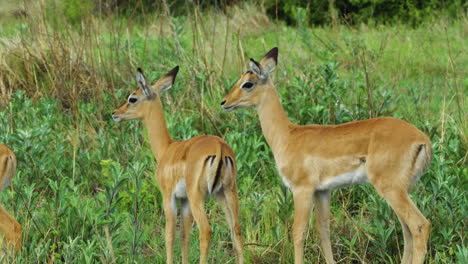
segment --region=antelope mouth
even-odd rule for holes
[[[112,117],[113,121],[118,122],[122,121],[122,117],[118,115],[112,115]]]
[[[222,106],[223,109],[229,112],[233,110],[237,107],[237,104],[229,106]]]

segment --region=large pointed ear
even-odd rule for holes
[[[261,80],[266,80],[268,78],[268,74],[265,74],[263,70],[262,71],[262,66],[257,62],[253,59],[251,57],[249,64],[252,72],[256,74]]]
[[[142,89],[143,93],[146,97],[152,97],[153,93],[153,92],[149,86],[147,84],[146,79],[141,68],[138,68],[137,71],[136,75],[136,79],[140,88]]]
[[[179,70],[179,66],[177,66],[168,73],[159,79],[153,86],[154,89],[160,93],[162,93],[170,89],[174,83],[178,72]]]
[[[268,74],[274,70],[277,64],[278,56],[278,49],[279,48],[275,47],[268,52],[267,52],[260,62],[261,67],[265,74]]]

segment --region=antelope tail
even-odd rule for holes
[[[432,157],[432,148],[430,145],[424,144],[420,144],[415,147],[415,151],[413,165],[413,177],[410,184],[410,188],[416,182],[417,182],[426,169],[429,167]]]
[[[222,152],[222,145],[218,143],[218,148],[216,154],[207,157],[205,166],[207,174],[207,183],[209,195],[215,192],[219,189],[221,181],[222,173],[223,160],[222,157],[223,153]]]
[[[3,190],[8,187],[14,174],[15,174],[16,168],[16,158],[10,155],[5,157],[5,158],[1,163],[3,164],[2,168],[0,172],[0,186],[1,190]]]

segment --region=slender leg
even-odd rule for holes
[[[169,195],[164,197],[164,211],[166,220],[165,231],[165,241],[167,261],[165,262],[168,264],[172,264],[173,262],[173,253],[174,243],[175,229],[177,209],[174,205],[175,205],[175,201],[174,201],[172,196]]]
[[[197,224],[199,229],[200,251],[200,264],[203,264],[207,262],[207,258],[212,231],[208,221],[207,215],[206,215],[204,203],[205,203],[205,199],[203,195],[197,192],[193,193],[189,193],[189,200],[192,211],[193,216]]]
[[[293,237],[295,260],[296,264],[303,264],[304,242],[304,237],[312,205],[312,195],[313,191],[308,189],[300,189],[298,190],[293,190],[294,206],[295,207],[293,229]]]
[[[411,264],[412,262],[412,257],[413,245],[412,236],[408,226],[405,223],[398,215],[398,218],[402,226],[403,233],[404,237],[404,251],[401,263],[404,264]]]
[[[399,218],[404,230],[406,225],[407,226],[411,235],[412,247],[412,253],[409,249],[411,245],[405,245],[402,263],[407,259],[408,263],[415,264],[423,264],[425,255],[427,250],[427,243],[430,231],[430,223],[421,213],[411,200],[406,190],[386,189],[386,192],[380,192],[382,195],[388,202]],[[410,257],[412,257],[412,261],[408,261]],[[404,241],[409,244],[409,241]]]
[[[7,241],[7,245],[9,246],[13,246],[15,251],[19,251],[21,244],[21,240],[22,228],[20,224],[0,205],[0,229],[5,235],[5,240]]]
[[[237,193],[237,189],[235,186],[230,190],[226,190],[217,196],[220,203],[226,215],[227,220],[231,230],[231,236],[234,243],[234,247],[236,254],[237,262],[240,264],[244,263],[243,250],[243,241],[241,233],[241,229],[239,223],[239,207]]]
[[[220,204],[226,216],[226,219],[230,228],[232,228],[233,225],[232,220],[232,216],[227,204],[225,195],[223,190],[223,192],[221,192],[217,193],[216,198],[217,200]]]
[[[183,199],[181,203],[181,211],[182,221],[181,225],[180,238],[182,253],[182,263],[184,264],[188,264],[189,262],[188,252],[190,237],[190,233],[192,225],[193,219],[189,203],[187,199]]]
[[[330,239],[330,191],[321,191],[314,193],[314,206],[316,213],[316,228],[319,234],[321,245],[324,255],[327,264],[335,264],[333,257]]]

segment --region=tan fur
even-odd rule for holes
[[[293,235],[295,254],[295,263],[303,263],[303,246],[304,234],[312,205],[312,196],[316,205],[317,225],[324,255],[327,263],[334,263],[329,235],[330,190],[325,187],[336,187],[342,178],[361,180],[365,179],[373,185],[381,196],[387,200],[399,218],[404,229],[405,247],[402,263],[422,264],[424,260],[430,224],[422,215],[409,198],[408,193],[410,187],[429,165],[432,154],[431,142],[425,134],[410,124],[395,118],[387,117],[351,122],[339,125],[310,125],[300,126],[290,122],[282,107],[276,90],[270,78],[257,81],[253,89],[247,90],[240,87],[246,80],[252,80],[254,73],[248,73],[242,76],[222,102],[223,108],[229,110],[249,106],[256,106],[264,135],[273,152],[280,173],[292,190],[295,208]],[[260,71],[266,62],[271,69],[271,63],[277,61],[277,51],[272,50],[260,62]],[[255,63],[252,68],[255,72]]]
[[[177,210],[176,200],[180,200],[182,221],[180,230],[182,253],[182,263],[189,263],[188,256],[189,235],[193,217],[200,229],[200,263],[206,263],[208,250],[212,231],[210,227],[204,207],[206,196],[210,194],[215,195],[224,210],[229,226],[230,226],[238,263],[243,263],[242,238],[238,221],[239,211],[236,182],[237,172],[233,150],[220,138],[215,136],[197,136],[187,140],[173,141],[168,132],[159,95],[160,90],[169,88],[161,88],[168,83],[167,78],[175,78],[175,75],[166,75],[151,87],[155,97],[148,98],[140,88],[130,96],[138,99],[139,103],[133,105],[127,102],[117,109],[113,114],[115,120],[142,119],[147,128],[149,138],[153,152],[158,162],[158,168],[155,176],[160,186],[163,195],[164,211],[166,219],[165,236],[167,263],[172,263]],[[181,181],[185,181],[186,191],[186,197],[176,197],[177,186],[182,186]],[[233,162],[230,167],[226,162],[226,158],[230,158]]]
[[[21,238],[22,228],[20,224],[0,205],[0,229],[3,233],[7,245],[14,248],[15,252],[19,250],[21,246]],[[11,182],[14,175],[16,171],[16,166],[17,162],[16,157],[12,150],[6,146],[0,143],[0,187],[2,190],[7,187]]]

